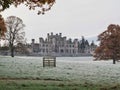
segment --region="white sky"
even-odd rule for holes
[[[37,42],[40,36],[41,37],[46,37],[47,33],[53,32],[54,34],[57,33],[63,33],[63,36],[67,36],[69,38],[81,38],[81,36],[95,36],[99,34],[105,30],[109,24],[119,24],[120,26],[120,10],[119,12],[120,6],[120,0],[56,0],[56,2],[50,11],[46,12],[46,14],[44,15],[37,15],[37,11],[29,11],[28,8],[23,6],[23,5],[16,8],[12,7],[2,12],[3,17],[5,18],[12,15],[16,16],[22,19],[26,27],[25,26],[26,37],[28,41],[31,41],[32,38],[35,38]]]

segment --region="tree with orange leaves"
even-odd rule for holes
[[[7,31],[4,20],[0,14],[0,39],[3,39],[5,35],[6,30]]]
[[[47,11],[49,11],[55,2],[55,0],[0,0],[0,12],[5,10],[6,9],[10,7],[10,5],[14,5],[16,7],[21,4],[25,4],[30,10],[34,10],[37,9],[38,10],[38,14],[37,12],[38,16],[39,14],[43,14]],[[4,22],[4,18],[3,20],[2,15],[0,15],[0,38],[3,37],[6,31],[5,23]]]
[[[4,11],[6,9],[10,7],[10,5],[13,5],[17,7],[18,5],[23,4],[24,4],[28,7],[29,7],[30,10],[36,10],[34,9],[39,8],[38,13],[39,14],[43,14],[47,11],[51,9],[51,8],[55,2],[55,0],[0,0],[0,8],[1,6],[0,11]]]
[[[97,61],[98,59],[101,60],[107,60],[112,59],[113,60],[113,64],[117,63],[115,62],[119,60],[120,60],[120,26],[118,25],[112,24],[108,26],[107,30],[103,32],[98,36],[98,39],[100,42],[99,48],[98,46],[97,49],[95,51],[94,57],[95,57]]]

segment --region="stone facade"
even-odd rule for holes
[[[39,43],[35,43],[35,39],[32,39],[31,47],[32,51],[33,56],[34,55],[47,56],[45,55],[56,56],[75,56],[86,55],[90,55],[94,50],[97,46],[96,46],[93,41],[89,46],[89,42],[82,37],[82,40],[78,41],[78,39],[73,39],[75,40],[70,39],[66,39],[68,38],[62,36],[62,33],[61,33],[54,35],[53,33],[49,34],[48,32],[47,37],[48,38],[44,39],[41,36],[39,39]]]

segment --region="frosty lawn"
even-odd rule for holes
[[[44,80],[62,81],[66,81],[74,83],[81,83],[79,84],[86,83],[92,84],[107,85],[120,84],[120,62],[116,62],[118,63],[114,65],[112,64],[112,60],[108,61],[93,61],[93,58],[91,57],[60,57],[56,58],[57,67],[50,67],[52,68],[47,67],[43,68],[42,61],[42,57],[17,57],[13,58],[9,57],[0,56],[0,78],[16,78],[27,79]]]

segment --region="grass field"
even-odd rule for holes
[[[115,65],[113,65],[111,60],[109,61],[93,61],[93,58],[91,57],[61,57],[57,58],[57,67],[47,67],[43,68],[42,63],[42,58],[40,57],[15,57],[15,58],[0,56],[0,90],[120,90],[120,62],[119,62]]]

